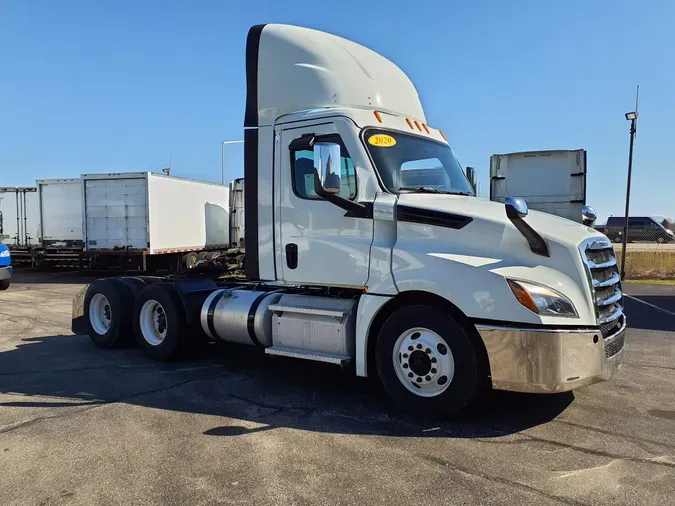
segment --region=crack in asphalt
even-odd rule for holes
[[[675,367],[663,366],[647,364],[625,363],[626,366],[636,367],[643,368],[650,368],[666,370],[675,370]]]
[[[522,435],[532,440],[543,442],[559,447],[573,450],[592,455],[620,460],[663,466],[675,469],[675,463],[665,462],[646,458],[626,456],[601,450],[596,450],[575,445],[542,438],[524,433],[521,432]]]
[[[529,485],[519,482],[473,470],[455,464],[440,458],[433,456],[417,454],[418,457],[433,464],[475,477],[509,486],[540,495],[549,499],[573,506],[586,506],[586,504],[572,499],[551,494]]]
[[[57,328],[61,328],[63,322],[53,322],[45,320],[40,320],[42,319],[32,316],[20,315],[14,315],[2,312],[0,312],[0,316],[4,316],[10,318],[30,320],[46,325]]]
[[[675,445],[667,443],[656,441],[649,439],[617,432],[613,432],[608,430],[577,423],[555,419],[553,422],[578,428],[585,429],[590,431],[612,436],[617,436],[633,442],[639,442],[663,446],[675,449]]]

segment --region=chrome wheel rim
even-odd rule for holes
[[[392,358],[394,369],[399,380],[405,388],[417,396],[426,397],[434,397],[444,392],[452,382],[455,367],[453,354],[443,338],[434,331],[420,327],[416,327],[408,330],[399,336],[393,348]]]
[[[112,321],[112,311],[108,300],[102,293],[97,293],[91,298],[89,309],[89,320],[92,328],[98,335],[105,335],[110,328]]]
[[[155,300],[152,299],[145,302],[141,308],[139,320],[141,333],[145,341],[152,346],[159,346],[164,340],[167,333],[167,321],[166,314],[162,305]]]

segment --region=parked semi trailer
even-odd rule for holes
[[[82,208],[84,227],[84,251],[93,268],[100,269],[119,266],[125,269],[148,270],[178,270],[195,267],[201,256],[225,251],[230,247],[229,228],[229,187],[221,185],[151,173],[113,173],[109,174],[85,174],[81,176],[83,201]]]
[[[39,205],[39,247],[33,249],[33,265],[37,267],[80,267],[84,265],[85,259],[83,253],[82,184],[80,178],[61,178],[57,179],[38,179],[36,183]]]
[[[3,223],[3,231],[0,235],[0,242],[4,243],[10,250],[14,265],[32,266],[33,258],[33,250],[39,247],[39,232],[40,228],[39,209],[39,201],[36,187],[0,187],[0,211]]]
[[[504,202],[507,197],[523,198],[527,203],[529,208],[555,215],[592,226],[596,218],[594,209],[586,204],[587,151],[582,149],[576,150],[558,150],[522,152],[492,155],[490,161],[490,200]]]
[[[529,211],[523,199],[506,198],[504,204],[478,198],[442,132],[428,125],[416,89],[407,76],[389,60],[358,44],[326,33],[299,27],[271,24],[251,28],[246,47],[247,94],[245,120],[245,208],[246,280],[121,277],[96,281],[80,293],[73,302],[73,331],[88,334],[96,344],[106,349],[126,342],[132,335],[145,353],[157,360],[173,359],[198,343],[204,334],[214,340],[259,347],[267,354],[345,365],[353,362],[357,376],[378,376],[388,393],[403,406],[413,410],[455,412],[488,387],[527,392],[564,392],[610,378],[622,364],[626,323],[614,251],[606,237],[588,227],[544,213]],[[433,188],[406,184],[405,169],[443,166],[445,174]]]

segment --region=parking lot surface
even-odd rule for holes
[[[17,272],[9,291],[0,293],[0,495],[2,505],[46,504],[355,504],[538,504],[671,504],[675,495],[675,317],[657,307],[673,311],[675,291],[670,288],[628,284],[625,290],[652,305],[628,298],[625,305],[629,323],[626,364],[612,380],[567,394],[543,396],[493,392],[476,410],[456,419],[425,419],[393,408],[375,381],[357,378],[332,366],[270,357],[251,349],[211,345],[188,361],[166,364],[152,362],[135,349],[107,351],[96,348],[88,338],[70,334],[71,299],[88,280],[77,274]]]

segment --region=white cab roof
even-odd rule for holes
[[[309,109],[327,107],[356,107],[390,112],[427,122],[417,91],[411,81],[401,69],[381,55],[359,44],[331,34],[311,29],[286,25],[268,24],[255,26],[249,31],[246,54],[247,66],[247,101],[245,127],[251,127],[272,125],[282,115]]]

